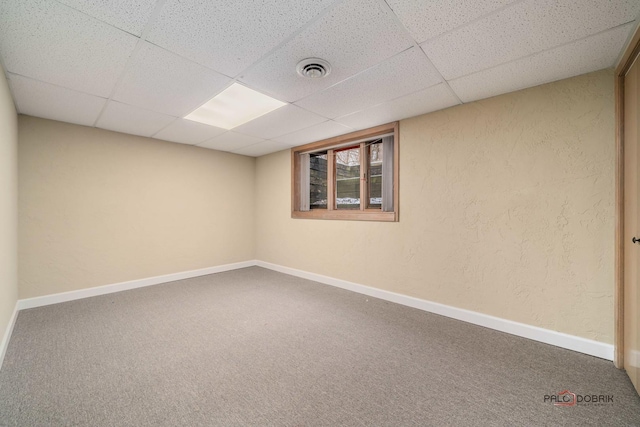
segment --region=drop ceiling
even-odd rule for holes
[[[200,0],[3,0],[0,5],[0,57],[19,113],[250,156],[258,156],[321,139],[613,66],[638,24],[640,1],[630,0]],[[235,82],[287,103],[284,107],[228,131],[182,118]],[[329,60],[333,71],[323,79],[306,79],[296,74],[296,63],[311,56]]]

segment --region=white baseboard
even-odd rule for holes
[[[251,260],[242,262],[148,278],[33,298],[18,300],[15,309],[0,346],[0,367],[19,310],[37,307],[85,298],[206,275],[248,267],[257,266],[363,294],[440,315],[556,346],[613,361],[614,349],[613,345],[516,322],[476,312],[429,301],[318,274],[261,261]]]
[[[17,316],[19,310],[17,302],[15,303],[14,309],[1,341],[0,344],[0,369],[1,369],[4,359],[8,346],[9,342],[15,323]]]
[[[416,298],[355,283],[270,263],[258,260],[255,265],[283,273],[326,284],[429,312],[518,336],[609,360],[613,360],[614,352],[613,345],[512,321],[476,312]]]
[[[78,290],[31,298],[18,300],[17,305],[18,310],[33,308],[43,306],[90,297],[103,295],[128,290],[175,281],[232,270],[248,267],[255,266],[257,262],[254,260],[235,263],[200,269],[135,280],[101,286]]]

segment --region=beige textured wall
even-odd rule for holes
[[[614,183],[614,99],[612,70],[605,70],[401,121],[400,128],[400,223],[384,223],[302,220],[290,219],[290,154],[282,152],[258,158],[256,173],[256,254],[258,259],[371,286],[607,343],[613,343]]]
[[[18,180],[17,169],[17,154],[18,136],[17,117],[13,102],[3,70],[0,65],[0,341],[3,336],[8,325],[16,303],[18,294],[17,269],[17,184]]]
[[[26,116],[19,116],[19,297],[26,298],[254,259],[254,231],[253,227],[255,159],[237,155]]]

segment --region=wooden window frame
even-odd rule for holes
[[[291,148],[291,217],[298,219],[347,220],[394,222],[399,221],[399,122],[391,123],[304,145]],[[394,140],[393,175],[393,185],[394,211],[385,212],[377,208],[367,208],[368,200],[368,187],[366,178],[368,163],[365,156],[366,152],[365,143],[361,140],[383,135],[393,133]],[[300,211],[300,185],[299,181],[300,165],[300,154],[318,151],[327,150],[328,169],[327,174],[327,209],[311,209],[307,211]],[[338,210],[335,205],[336,195],[335,181],[336,177],[334,154],[334,149],[340,149],[360,146],[361,167],[360,172],[360,210]],[[353,141],[353,145],[348,144]]]

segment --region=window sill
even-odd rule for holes
[[[319,210],[303,211],[293,211],[291,217],[295,219],[315,219],[338,220],[376,221],[381,222],[397,222],[396,212],[382,212],[378,210],[363,211],[357,210],[350,211],[346,210],[332,210],[332,211],[317,209]]]

